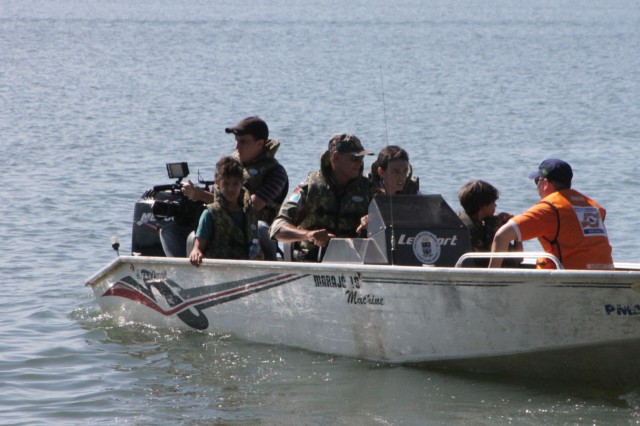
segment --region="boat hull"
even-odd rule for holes
[[[120,321],[132,321],[154,326],[228,333],[252,341],[293,346],[319,352],[391,363],[428,363],[438,366],[534,375],[545,377],[571,377],[603,384],[623,385],[640,381],[640,368],[630,361],[640,355],[640,271],[569,271],[501,270],[338,264],[316,264],[207,260],[197,269],[183,259],[122,256],[118,258],[88,281],[102,310]]]

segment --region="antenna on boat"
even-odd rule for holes
[[[388,193],[390,208],[390,213],[391,219],[390,226],[391,236],[390,234],[391,256],[391,265],[394,265],[395,261],[396,246],[395,241],[394,221],[393,214],[393,208],[392,195]],[[384,85],[382,69],[381,65],[379,66],[380,74],[381,86],[383,106],[384,119],[385,127],[385,136],[386,146],[389,147],[387,121]],[[387,157],[387,166],[388,168],[389,157]]]
[[[382,70],[381,66],[381,64],[379,69],[380,71],[381,87],[382,91],[383,111],[384,115],[385,131],[385,139],[387,147],[389,145],[388,138],[388,129],[387,125],[386,108],[385,97],[384,86]]]

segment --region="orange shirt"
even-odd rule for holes
[[[612,250],[608,239],[604,221],[606,211],[594,201],[575,190],[568,189],[554,192],[522,214],[510,219],[520,240],[528,240],[534,238],[538,238],[544,250],[558,257],[566,269],[613,269]],[[554,263],[540,258],[538,262],[538,268],[552,268]]]

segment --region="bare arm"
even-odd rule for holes
[[[289,243],[299,241],[307,241],[311,242],[317,246],[322,247],[326,246],[331,238],[335,238],[335,235],[330,233],[324,229],[316,230],[307,230],[299,228],[289,224],[282,224],[278,230],[273,236],[276,239],[285,243]]]
[[[189,198],[196,201],[201,201],[207,204],[213,203],[214,199],[214,195],[210,192],[196,186],[189,180],[188,182],[183,184],[182,189],[183,194]]]
[[[510,242],[517,239],[517,234],[515,230],[511,224],[507,221],[496,233],[492,245],[491,252],[507,252]],[[502,264],[503,260],[502,258],[491,258],[489,264],[489,268],[500,268]]]
[[[523,243],[520,241],[514,241],[513,251],[518,252],[523,252]]]
[[[196,201],[201,201],[207,204],[213,203],[214,199],[214,195],[210,192],[206,191],[205,190],[194,185],[189,181],[188,183],[184,184],[182,188],[182,192],[189,198]],[[251,197],[252,203],[254,208],[258,211],[262,210],[267,204],[262,198],[254,194]]]
[[[207,240],[203,238],[198,238],[196,237],[194,241],[194,245],[192,250],[189,256],[190,262],[193,266],[199,267],[202,262],[204,250],[206,249],[207,244]]]
[[[366,231],[368,227],[368,215],[364,215],[366,216],[361,217],[360,224],[356,230],[356,233],[359,234],[363,231]]]

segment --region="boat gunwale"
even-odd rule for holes
[[[323,263],[289,262],[280,261],[272,262],[244,260],[212,259],[204,259],[199,269],[204,270],[219,266],[224,267],[260,269],[264,270],[275,269],[280,270],[285,269],[289,272],[299,272],[308,273],[312,271],[329,272],[377,273],[398,275],[419,276],[423,279],[427,278],[437,280],[454,282],[458,279],[468,281],[474,279],[484,282],[494,280],[498,282],[504,282],[542,280],[555,283],[578,282],[587,283],[632,284],[640,286],[640,263],[626,263],[619,266],[626,266],[630,269],[598,270],[547,270],[531,268],[507,268],[503,269],[447,267],[387,265],[381,265],[354,263]],[[85,286],[93,286],[121,264],[132,263],[140,263],[182,266],[191,266],[188,258],[175,258],[144,256],[132,256],[125,255],[117,257],[108,264],[85,281]]]

